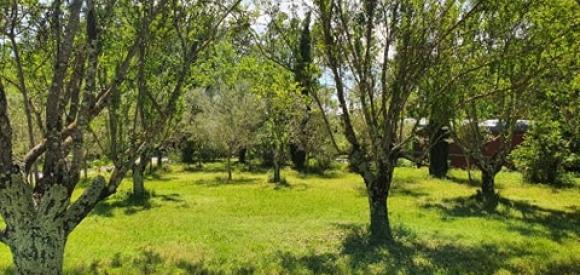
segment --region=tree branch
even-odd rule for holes
[[[344,153],[339,147],[336,141],[335,136],[331,128],[330,123],[321,101],[317,94],[314,92],[309,93],[311,94],[317,105],[323,117],[324,123],[326,127],[326,129],[330,137],[332,143],[334,147],[338,154],[340,154]]]
[[[97,176],[93,181],[90,187],[86,189],[82,195],[68,208],[64,215],[65,226],[65,230],[67,234],[71,232],[90,212],[101,199],[101,195],[105,189],[105,179],[101,176]]]

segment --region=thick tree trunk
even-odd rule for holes
[[[21,175],[12,175],[9,180],[5,178],[0,183],[0,201],[4,204],[0,205],[0,212],[5,221],[7,230],[4,237],[4,241],[11,250],[14,264],[18,274],[62,274],[62,268],[65,244],[69,228],[64,227],[68,224],[67,208],[69,204],[68,190],[63,185],[54,185],[47,188],[41,201],[34,201],[33,196],[33,187],[26,184]]]
[[[442,127],[438,127],[435,134],[432,134],[430,138],[429,167],[429,172],[431,176],[438,178],[443,178],[447,175],[448,169],[448,145],[445,139],[446,135],[446,131]]]
[[[144,184],[144,176],[147,164],[148,155],[144,153],[140,157],[139,162],[134,164],[132,169],[133,189],[133,195],[137,197],[141,197],[145,195],[146,191]]]
[[[369,192],[370,220],[370,229],[371,239],[375,242],[381,243],[382,242],[389,242],[393,240],[393,238],[388,215],[388,209],[387,202],[388,194],[384,191],[377,191],[383,188],[374,188]]]
[[[282,181],[282,177],[280,175],[280,165],[277,160],[275,156],[274,159],[274,176],[272,179],[273,182],[277,184],[280,184],[280,181]]]
[[[482,198],[484,202],[486,207],[494,209],[498,203],[499,197],[495,190],[495,175],[497,174],[491,171],[482,170],[482,191],[481,189],[482,194]]]
[[[277,185],[281,183],[281,171],[280,173],[281,165],[281,156],[280,158],[281,152],[281,147],[283,146],[275,146],[274,150],[273,151],[273,167],[274,169],[273,182],[277,184]]]
[[[62,227],[51,227],[45,224],[34,224],[25,229],[19,230],[14,233],[15,236],[10,240],[10,246],[13,257],[14,264],[18,274],[62,274],[63,259],[64,255],[64,250],[66,242],[66,237]]]
[[[144,170],[143,168],[142,170],[140,165],[135,165],[133,168],[132,178],[133,180],[133,195],[137,197],[141,197],[145,194],[144,177]]]
[[[278,184],[282,181],[281,180],[280,166],[276,160],[274,162],[274,172],[273,179],[274,183]]]

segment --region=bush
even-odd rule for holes
[[[534,125],[526,136],[524,142],[513,152],[511,157],[519,171],[523,173],[524,178],[527,182],[534,183],[561,184],[566,182],[566,171],[564,170],[565,164],[572,154],[569,147],[569,143],[567,143],[557,122],[544,122]]]

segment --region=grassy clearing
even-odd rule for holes
[[[173,172],[149,179],[146,187],[153,192],[149,200],[137,201],[129,198],[130,182],[126,182],[118,194],[98,206],[70,237],[65,256],[65,271],[71,274],[101,273],[113,274],[254,273],[470,273],[480,274],[503,273],[531,274],[538,273],[572,274],[580,272],[580,189],[576,187],[557,189],[544,186],[522,184],[518,173],[501,173],[496,181],[503,199],[496,213],[487,213],[471,198],[477,187],[470,185],[465,172],[453,171],[448,181],[430,179],[425,169],[397,168],[393,193],[389,204],[391,217],[397,240],[397,246],[379,247],[369,245],[365,233],[368,216],[368,206],[360,178],[353,174],[337,172],[321,176],[302,176],[292,171],[284,171],[290,187],[276,188],[267,182],[266,173],[236,173],[234,181],[226,183],[219,178],[225,176],[219,163],[205,167],[204,172],[187,172],[181,167],[173,167]],[[8,248],[0,245],[0,271],[10,272],[11,259]]]

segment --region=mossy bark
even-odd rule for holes
[[[1,234],[1,241],[8,245],[11,250],[16,272],[18,274],[62,274],[64,251],[68,235],[86,216],[98,201],[105,189],[105,179],[98,176],[93,182],[75,202],[71,204],[69,190],[65,185],[55,184],[46,187],[43,195],[34,193],[33,187],[26,183],[21,173],[12,173],[11,175],[5,176],[0,175],[0,203],[0,213],[6,224],[6,228]]]
[[[18,234],[9,241],[15,267],[18,274],[40,274],[44,275],[49,274],[62,274],[63,259],[64,255],[64,250],[66,242],[66,236],[62,226],[54,225],[48,227],[37,224],[28,224],[28,230],[18,230]]]
[[[11,180],[4,183],[4,187],[0,192],[0,200],[4,202],[11,202],[2,205],[2,214],[7,225],[5,242],[11,249],[14,264],[18,274],[62,274],[62,269],[64,250],[68,233],[66,226],[67,219],[64,214],[69,204],[68,190],[63,185],[55,185],[47,189],[42,199],[34,200],[32,187],[24,182],[21,175],[12,175]]]

